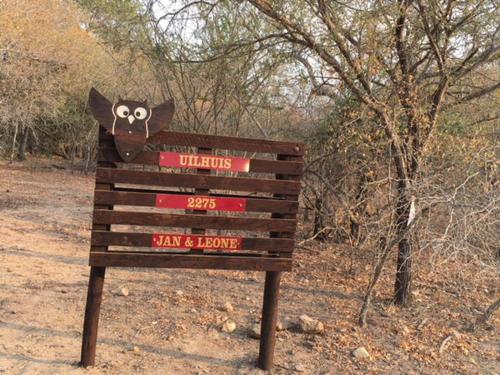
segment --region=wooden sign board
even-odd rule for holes
[[[299,143],[262,140],[184,133],[161,130],[171,118],[167,103],[158,115],[155,111],[157,107],[144,109],[153,121],[148,134],[142,134],[139,140],[127,136],[129,128],[125,121],[119,121],[119,127],[102,123],[122,118],[125,113],[116,113],[116,107],[97,95],[93,109],[102,126],[100,130],[90,254],[89,262],[91,267],[84,326],[81,362],[82,366],[94,365],[98,320],[106,267],[148,267],[218,269],[266,271],[259,362],[261,368],[268,369],[272,366],[277,316],[277,305],[281,272],[292,270],[292,258],[304,147]],[[131,125],[143,117],[141,102],[122,101],[120,105],[136,111],[125,118]],[[143,151],[145,143],[186,150],[182,152]],[[265,155],[259,158],[252,157],[255,153]],[[108,110],[114,111],[112,115],[106,114]]]

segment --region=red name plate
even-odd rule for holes
[[[208,210],[217,211],[227,211],[246,212],[246,198],[236,198],[216,197],[197,195],[188,196],[190,195],[166,194],[156,194],[156,207],[162,208],[183,209]]]
[[[201,235],[192,235],[170,234],[163,233],[159,234],[152,234],[152,247],[155,248],[197,249],[218,250],[241,250],[242,244],[242,238],[238,237],[207,236]]]
[[[168,152],[160,152],[159,165],[166,167],[174,167],[193,168],[242,172],[249,172],[250,159],[233,157],[227,157],[198,154],[191,154]]]

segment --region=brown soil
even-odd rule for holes
[[[0,374],[233,374],[260,373],[255,367],[259,341],[249,337],[249,330],[259,318],[263,286],[263,273],[218,271],[125,269],[108,269],[106,278],[95,367],[85,370],[78,367],[84,307],[89,270],[87,263],[93,189],[93,178],[51,168],[48,161],[33,160],[22,164],[0,163]],[[498,343],[495,336],[499,321],[498,314],[484,327],[472,334],[464,330],[495,298],[497,279],[492,274],[482,274],[481,283],[477,282],[478,268],[465,269],[450,262],[444,263],[437,273],[422,253],[415,288],[415,301],[410,309],[399,310],[390,304],[392,263],[381,281],[367,327],[361,330],[356,323],[360,304],[372,267],[369,254],[357,254],[354,249],[344,246],[327,247],[309,243],[312,248],[298,250],[294,271],[283,276],[280,316],[296,322],[302,313],[325,322],[326,332],[322,335],[307,335],[294,329],[278,332],[274,374],[296,373],[302,365],[304,374],[349,374],[353,373],[388,374],[498,374]],[[362,345],[371,353],[371,360],[359,361],[352,356],[352,351]],[[234,333],[222,333],[220,327],[225,318],[233,319],[238,326]],[[228,301],[235,307],[233,312],[225,312],[221,308]],[[453,335],[440,354],[440,345],[449,335]],[[121,295],[120,291],[125,286],[131,293],[127,296]]]

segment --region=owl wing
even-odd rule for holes
[[[174,101],[175,100],[171,99],[151,109],[152,113],[150,118],[147,124],[148,128],[148,135],[149,137],[159,132],[168,128],[172,120],[175,110],[175,106]]]
[[[89,105],[93,115],[100,125],[107,129],[108,131],[112,131],[113,124],[115,117],[113,113],[113,107],[112,103],[101,94],[94,88],[92,87],[89,94]]]

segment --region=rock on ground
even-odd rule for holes
[[[236,324],[234,321],[230,320],[226,320],[222,326],[222,331],[228,333],[234,332],[236,328]]]
[[[371,358],[369,353],[364,347],[360,347],[356,349],[352,352],[352,354],[353,356],[358,359],[369,359]]]
[[[233,312],[234,310],[234,308],[231,303],[227,302],[222,306],[222,310],[228,312]]]
[[[305,369],[304,365],[300,364],[296,364],[294,367],[294,370],[297,372],[304,372],[305,370]]]
[[[304,333],[308,333],[319,334],[324,332],[324,327],[323,323],[316,319],[314,319],[304,314],[299,317],[299,326],[300,330]]]
[[[290,318],[286,318],[283,320],[278,321],[276,328],[277,331],[281,331],[288,330],[294,325]]]
[[[261,335],[261,328],[259,324],[258,323],[254,323],[250,331],[249,336],[252,338],[259,339]]]

